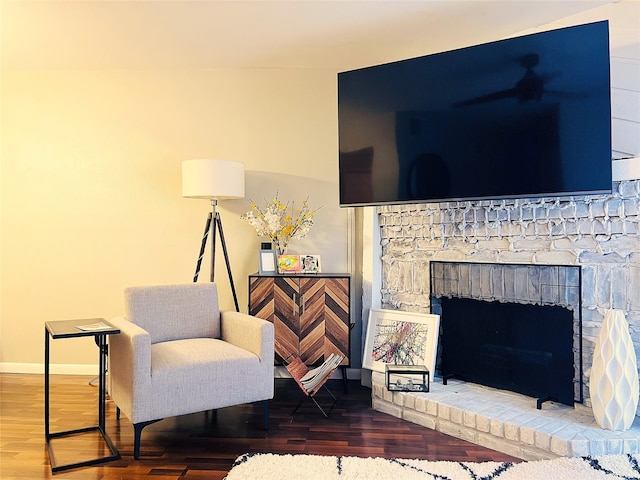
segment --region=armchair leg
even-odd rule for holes
[[[215,423],[217,420],[218,409],[210,409],[212,410],[207,410],[203,413],[205,413],[205,418],[213,423]]]
[[[269,400],[265,400],[263,401],[262,401],[264,412],[264,430],[268,430],[269,426]]]
[[[155,423],[161,420],[161,419],[154,420],[145,422],[141,422],[133,425],[134,427],[134,458],[135,460],[139,459],[140,450],[141,434],[142,430],[147,426],[151,424]]]

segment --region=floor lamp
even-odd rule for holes
[[[208,237],[211,232],[211,261],[210,282],[214,281],[215,270],[216,242],[217,232],[219,232],[220,239],[236,310],[239,312],[239,307],[220,216],[216,209],[218,200],[244,198],[245,185],[243,164],[238,161],[206,159],[195,159],[182,161],[182,195],[186,198],[209,199],[213,208],[208,215],[202,240],[193,281],[197,282]]]

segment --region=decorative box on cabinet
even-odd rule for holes
[[[332,352],[344,356],[341,366],[349,366],[350,326],[350,277],[344,274],[284,275],[270,275],[256,274],[249,276],[249,314],[259,317],[274,323],[275,337],[275,363],[282,366],[288,363],[287,359],[292,355],[299,357],[307,365],[320,365]]]

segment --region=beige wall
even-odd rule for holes
[[[292,242],[291,252],[321,254],[325,271],[347,270],[347,210],[338,209],[336,73],[319,70],[262,70],[172,71],[51,70],[2,71],[0,98],[1,249],[0,318],[0,371],[24,371],[40,368],[43,356],[43,324],[44,320],[100,316],[108,318],[122,313],[122,290],[127,285],[190,281],[208,208],[208,202],[180,198],[180,161],[198,157],[231,158],[245,163],[248,197],[258,201],[279,191],[282,200],[299,200],[310,194],[312,206],[322,205],[309,238]],[[614,140],[620,151],[637,154],[638,131],[637,106],[638,25],[637,0],[609,5],[541,26],[539,30],[604,19],[611,19]],[[220,207],[242,309],[246,304],[246,275],[256,270],[259,239],[248,224],[238,218],[248,207],[244,200],[223,202]],[[95,364],[96,350],[90,340],[54,342],[53,362],[60,364]],[[222,260],[218,261],[217,275],[223,307],[233,307]],[[379,263],[378,254],[368,251],[370,261]],[[397,51],[398,59],[414,55]]]
[[[6,71],[2,72],[1,109],[1,266],[0,371],[40,371],[43,358],[43,325],[46,320],[91,317],[111,318],[122,313],[122,290],[129,285],[188,282],[192,278],[209,202],[181,198],[181,161],[190,158],[229,158],[245,163],[248,198],[259,201],[278,192],[282,200],[300,200],[309,195],[312,206],[320,207],[309,239],[292,241],[291,252],[321,254],[325,271],[347,271],[347,212],[338,205],[336,91],[334,72],[301,70],[139,71]],[[220,208],[242,311],[247,304],[247,274],[257,271],[257,252],[261,238],[239,216],[249,207],[246,200],[221,202]],[[66,364],[71,371],[85,371],[79,366],[97,363],[97,350],[90,339],[57,341],[52,344],[52,363]],[[234,308],[221,255],[216,274],[223,308]],[[201,272],[201,281],[208,280],[208,256]]]

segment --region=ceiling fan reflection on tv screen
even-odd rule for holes
[[[536,53],[529,53],[521,57],[519,63],[525,70],[524,74],[512,87],[454,103],[454,107],[463,107],[488,102],[506,99],[515,99],[520,103],[531,101],[539,101],[543,95],[578,95],[572,92],[550,90],[545,86],[552,81],[554,77],[560,77],[562,73],[558,71],[551,73],[538,74],[534,69],[539,64],[539,55]]]

